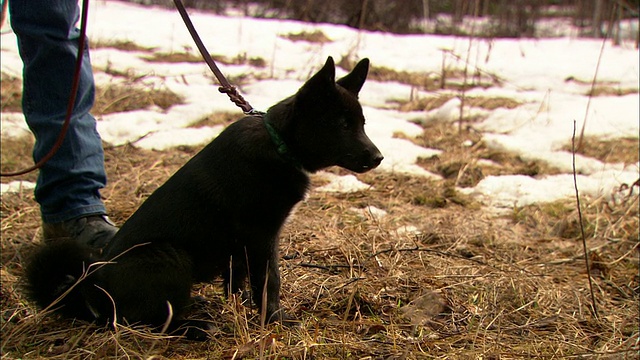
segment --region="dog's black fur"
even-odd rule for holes
[[[364,133],[364,118],[357,97],[367,75],[369,64],[367,59],[360,61],[351,73],[336,82],[334,59],[329,58],[323,68],[303,85],[297,93],[270,108],[265,117],[248,116],[232,124],[153,193],[125,223],[101,254],[69,241],[60,241],[44,246],[35,253],[25,270],[28,294],[40,307],[46,307],[71,287],[84,273],[89,275],[77,284],[54,306],[65,316],[106,323],[119,322],[148,324],[160,328],[170,318],[169,303],[173,312],[171,330],[185,324],[180,316],[190,301],[190,291],[193,283],[210,281],[217,275],[223,275],[227,291],[240,292],[249,279],[253,301],[261,310],[263,303],[263,288],[266,289],[266,316],[269,321],[286,320],[279,302],[280,280],[278,265],[278,237],[280,229],[294,205],[303,199],[309,184],[308,173],[335,165],[357,172],[365,172],[378,166],[384,157]],[[276,134],[271,135],[264,122],[268,122]],[[279,137],[284,145],[273,140]]]

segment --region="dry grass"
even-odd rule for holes
[[[461,129],[456,125],[448,122],[432,121],[422,125],[425,129],[422,135],[410,140],[420,146],[442,150],[441,154],[433,157],[419,159],[418,164],[427,170],[442,176],[453,185],[463,187],[473,187],[486,176],[493,175],[525,175],[534,177],[540,175],[551,175],[561,173],[559,169],[549,165],[543,161],[535,160],[528,161],[523,159],[519,155],[490,148],[483,142],[481,135],[470,126]]]
[[[488,97],[474,96],[470,96],[465,98],[465,104],[471,107],[476,107],[485,109],[490,110],[494,110],[498,108],[503,108],[512,109],[517,107],[522,104],[516,100],[510,98],[500,97]]]
[[[625,88],[621,87],[619,83],[615,82],[607,81],[596,81],[593,85],[591,79],[590,81],[584,80],[571,76],[567,78],[566,77],[565,82],[571,82],[582,85],[590,87],[589,91],[586,91],[585,95],[590,96],[623,96],[631,94],[635,94],[639,92],[639,90],[637,87],[629,88]],[[592,84],[594,88],[591,88]]]
[[[582,199],[588,247],[592,250],[592,272],[600,318],[592,316],[582,253],[574,202],[567,201],[517,208],[510,216],[498,217],[483,210],[476,202],[455,192],[455,186],[472,186],[489,174],[551,174],[558,171],[541,162],[527,162],[515,155],[487,149],[479,133],[447,123],[433,122],[424,125],[424,134],[412,140],[419,145],[444,150],[440,156],[419,161],[422,166],[445,177],[445,181],[375,171],[357,176],[373,187],[366,191],[347,194],[311,192],[281,233],[282,305],[300,321],[299,326],[262,325],[257,312],[234,298],[224,298],[220,280],[196,286],[192,293],[208,300],[193,307],[191,317],[209,320],[216,326],[208,342],[198,343],[153,333],[140,326],[118,326],[116,331],[38,311],[23,295],[21,280],[24,262],[40,238],[39,209],[30,191],[3,195],[0,204],[0,282],[0,351],[2,359],[134,359],[457,359],[568,358],[635,359],[640,350],[638,325],[640,293],[638,231],[638,190],[620,189],[611,202],[604,199]],[[200,149],[184,146],[165,151],[145,151],[128,145],[115,147],[105,144],[105,162],[110,183],[102,193],[112,219],[121,225],[153,191]],[[154,105],[168,107],[180,101],[179,97],[139,85],[132,88],[99,89],[97,112],[121,111]],[[2,171],[9,171],[31,165],[32,138],[2,139]],[[191,126],[227,125],[237,118],[237,114],[215,113]],[[506,100],[474,99],[480,107],[517,105]],[[313,176],[313,186],[322,185],[323,179]],[[374,207],[385,211],[385,216],[376,215]],[[23,179],[34,181],[36,174],[31,173]],[[333,173],[346,174],[346,170],[330,169]],[[3,73],[3,106],[6,80]]]
[[[3,72],[0,75],[0,82],[2,90],[0,100],[0,110],[3,112],[22,112],[22,80],[11,76]]]
[[[594,250],[594,276],[600,319],[591,316],[581,245],[576,240],[575,211],[571,201],[516,209],[510,217],[496,218],[480,209],[477,205],[452,193],[450,183],[376,171],[358,176],[375,187],[368,191],[349,194],[311,193],[285,227],[281,237],[282,305],[300,320],[298,327],[262,326],[256,312],[232,299],[223,299],[220,281],[197,286],[192,292],[209,300],[193,309],[191,316],[210,320],[215,326],[211,340],[201,344],[151,333],[143,327],[121,327],[113,331],[39,312],[24,297],[19,284],[25,259],[39,238],[39,210],[30,193],[7,194],[2,198],[1,349],[3,358],[46,358],[55,359],[120,358],[186,359],[191,358],[333,359],[528,358],[635,358],[638,351],[638,302],[640,295],[638,272],[638,195],[623,191],[616,202],[584,198],[589,247]],[[145,199],[199,149],[186,147],[164,151],[145,151],[128,146],[114,147],[106,146],[106,163],[111,184],[102,192],[112,217],[118,224],[126,220]],[[433,135],[437,128],[427,128],[423,141],[450,151],[460,139],[479,140],[473,133],[457,135],[442,127],[440,136]],[[3,159],[21,158],[29,143],[3,148]],[[386,211],[386,217],[374,216],[369,205]],[[227,122],[225,115],[216,118],[213,122]],[[471,156],[483,153],[479,146]],[[314,177],[314,185],[322,181]]]
[[[637,94],[640,90],[637,88],[624,88],[608,86],[597,86],[590,90],[584,95],[591,96],[623,96],[631,94]]]
[[[204,61],[200,54],[197,54],[189,52],[178,52],[166,53],[156,52],[151,55],[143,57],[144,60],[148,62],[167,63],[203,63]],[[211,57],[217,62],[226,65],[248,65],[259,68],[262,68],[266,66],[266,62],[263,58],[257,57],[248,57],[246,53],[240,54],[234,57],[229,57],[221,55],[215,55],[211,54]]]
[[[414,86],[427,91],[431,91],[447,89],[452,90],[466,90],[479,87],[484,88],[488,88],[496,84],[493,78],[481,76],[470,76],[465,83],[462,69],[445,69],[444,72],[436,73],[419,73],[404,71],[399,71],[383,67],[378,67],[372,66],[370,70],[368,77],[373,80],[385,82],[390,81],[398,82]]]
[[[636,164],[640,161],[640,143],[638,138],[630,137],[611,139],[606,140],[592,136],[584,136],[581,148],[576,150],[576,152],[585,156],[592,157],[606,163],[613,163]],[[571,151],[572,147],[571,142],[562,147],[562,150]]]
[[[204,62],[201,55],[189,52],[176,52],[168,53],[156,52],[148,56],[143,57],[143,61],[144,60],[148,62],[159,63],[197,63]]]
[[[245,53],[236,55],[235,57],[228,57],[221,55],[214,55],[213,57],[216,61],[226,65],[248,65],[257,68],[263,68],[267,66],[267,61],[260,57],[250,57]]]
[[[397,105],[397,109],[404,112],[419,111],[429,111],[437,109],[456,96],[452,94],[441,94],[439,95],[415,99],[405,100],[394,100],[393,103]]]
[[[175,105],[183,103],[183,97],[166,88],[157,88],[154,86],[138,84],[134,85],[109,84],[108,86],[96,86],[96,98],[92,113],[98,115],[143,109],[156,106],[166,110]]]
[[[450,100],[458,96],[451,94],[439,94],[439,95],[409,100],[397,100],[393,102],[398,105],[397,109],[404,112],[417,111],[431,111],[439,108]],[[512,109],[518,107],[521,103],[510,98],[500,97],[487,97],[474,96],[470,97],[465,97],[465,107],[475,107],[490,110],[494,110],[498,108],[503,108]]]
[[[121,74],[121,76],[126,77],[130,79],[128,84],[119,84],[97,85],[95,103],[91,113],[98,115],[142,109],[152,106],[157,106],[164,110],[166,110],[172,106],[183,103],[183,97],[173,92],[166,88],[158,88],[154,86],[137,83],[138,78],[131,78],[131,74]],[[10,77],[3,73],[2,76],[2,112],[21,112],[22,84],[21,80]]]
[[[25,136],[20,138],[2,137],[2,144],[0,154],[1,154],[0,161],[2,172],[13,172],[28,168],[33,165],[32,154],[34,142],[33,136]],[[30,173],[23,176],[22,179],[35,182],[38,173]]]
[[[144,47],[139,45],[132,41],[128,40],[111,40],[99,39],[90,42],[90,48],[93,49],[107,48],[130,52],[135,51],[149,52],[154,50],[154,48]]]
[[[371,66],[368,75],[368,79],[383,82],[397,82],[409,85],[426,91],[449,90],[461,91],[476,88],[488,88],[501,83],[498,77],[482,72],[478,72],[470,74],[466,77],[464,75],[464,69],[454,68],[446,68],[442,69],[438,72],[426,72],[422,73],[396,70],[385,67]],[[346,55],[336,64],[344,69],[351,69],[355,65]]]
[[[333,41],[328,37],[320,30],[315,30],[311,32],[303,31],[296,33],[281,34],[279,37],[295,42],[298,41],[303,41],[311,43],[317,43],[324,44]]]

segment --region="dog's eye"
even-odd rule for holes
[[[348,130],[351,126],[350,122],[348,121],[346,117],[341,117],[339,122],[342,129],[344,130]]]

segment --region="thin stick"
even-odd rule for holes
[[[599,319],[599,317],[595,299],[591,275],[588,253],[582,215],[577,180],[575,160],[575,144],[576,126],[576,122],[574,119],[573,125],[572,148],[572,155],[573,177],[576,196],[578,215],[584,254],[586,268],[588,280],[592,303],[593,312],[596,318]]]

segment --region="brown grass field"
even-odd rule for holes
[[[312,191],[281,231],[282,305],[299,320],[299,325],[287,328],[277,324],[263,325],[257,310],[235,298],[224,298],[221,280],[195,287],[193,294],[207,299],[193,308],[190,317],[209,320],[216,326],[207,342],[193,342],[152,332],[144,327],[118,325],[114,331],[98,325],[63,318],[35,307],[23,295],[21,277],[26,259],[40,240],[39,210],[30,190],[5,194],[1,199],[0,344],[1,359],[476,359],[638,359],[640,348],[639,312],[640,290],[639,206],[638,185],[622,186],[612,199],[581,197],[583,220],[590,260],[597,317],[591,299],[575,199],[515,208],[509,213],[496,214],[455,190],[457,186],[473,186],[487,175],[518,174],[537,176],[559,172],[541,162],[525,162],[516,155],[488,150],[478,133],[454,125],[434,122],[424,125],[425,133],[411,141],[444,151],[439,157],[420,160],[419,164],[445,178],[439,181],[377,170],[357,177],[372,186],[366,191],[345,194]],[[110,184],[102,193],[112,220],[121,225],[155,189],[200,149],[187,146],[158,152],[105,144],[105,158]],[[162,89],[139,89],[123,96],[122,89],[101,89],[102,112],[180,102],[181,98]],[[637,163],[638,139],[604,142],[596,138],[585,138],[584,155],[607,161]],[[10,171],[31,165],[32,138],[2,138],[2,171]],[[20,86],[2,74],[3,108],[14,112]],[[234,115],[220,113],[201,120],[195,126],[231,122]],[[510,99],[475,99],[486,107],[519,106]],[[323,184],[322,177],[312,176],[313,188]],[[36,181],[33,172],[20,179]],[[115,99],[129,99],[129,104],[116,104]],[[489,167],[480,159],[494,160]],[[474,146],[460,146],[468,139]],[[343,175],[345,170],[329,169]]]
[[[289,329],[276,325],[261,326],[257,312],[223,297],[220,281],[194,288],[194,294],[206,297],[209,301],[193,311],[193,316],[210,320],[217,326],[209,342],[199,343],[154,334],[141,327],[118,327],[117,332],[41,312],[23,297],[20,280],[24,260],[39,240],[38,208],[29,191],[2,196],[2,358],[47,358],[60,359],[115,358],[177,359],[208,358],[316,359],[537,358],[638,358],[638,197],[622,189],[620,200],[614,203],[598,199],[582,199],[599,317],[595,318],[591,306],[574,201],[567,201],[519,208],[507,216],[493,216],[471,200],[459,197],[449,183],[375,171],[359,177],[374,187],[362,193],[344,194],[311,193],[286,226],[281,237],[283,305],[300,320],[300,325]],[[160,152],[139,150],[130,146],[114,147],[106,146],[106,159],[111,185],[102,193],[115,221],[121,224],[153,190],[190,157],[198,149],[184,148]],[[5,140],[2,155],[20,160],[15,166],[28,165],[28,140]],[[368,206],[384,209],[389,215],[379,218]],[[404,226],[419,224],[417,232],[406,232]]]

